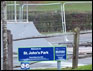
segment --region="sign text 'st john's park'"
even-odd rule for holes
[[[46,61],[59,60],[66,60],[66,47],[33,47],[29,48],[18,48],[18,57],[19,61]]]

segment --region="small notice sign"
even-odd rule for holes
[[[55,60],[66,60],[66,53],[67,55],[66,51],[66,47],[55,47]]]
[[[21,62],[21,68],[22,70],[26,70],[30,69],[30,66],[28,62]]]

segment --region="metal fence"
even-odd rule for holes
[[[55,3],[41,4],[34,4],[27,2],[29,1],[23,2],[15,1],[17,2],[15,2],[12,4],[7,4],[7,19],[8,21],[13,20],[16,22],[19,21],[28,22],[33,21],[35,24],[37,28],[40,32],[60,32],[64,31],[62,24],[63,24],[62,21],[62,16],[63,18],[62,11],[62,7],[61,3]]]
[[[79,26],[81,30],[90,30],[92,29],[91,25],[92,27],[92,2],[87,1],[79,2],[64,2],[63,4],[61,3],[54,3],[40,4],[41,2],[37,4],[36,4],[31,1],[8,1],[7,4],[7,12],[6,19],[9,21],[22,21],[26,22],[33,21],[35,24],[37,28],[40,32],[61,32],[72,31],[73,29],[74,28],[78,26],[78,28]]]
[[[83,1],[79,2],[67,2],[63,4],[63,8],[64,14],[63,12],[64,16],[64,23],[65,23],[67,28],[65,29],[69,31],[72,30],[74,29],[72,28],[78,27],[82,30],[84,31],[88,30],[92,30],[92,26],[91,28],[92,24],[92,2],[87,1],[81,2]]]

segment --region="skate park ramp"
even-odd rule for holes
[[[17,39],[29,37],[41,36],[43,34],[40,34],[33,23],[34,22],[27,22],[29,23],[25,22],[8,22],[7,25],[7,29],[10,30],[11,30],[11,34],[13,35],[13,39]],[[20,47],[32,47],[45,46],[52,46],[52,44],[48,42],[48,41],[43,38],[39,38],[37,39],[30,39],[17,41],[13,41],[13,52],[17,52],[17,48]]]
[[[13,39],[17,39],[31,37],[40,36],[43,34],[40,34],[33,23],[34,22],[27,22],[29,23],[25,22],[7,22],[7,29],[10,30],[11,30],[11,34],[13,35]],[[37,39],[29,39],[25,40],[13,41],[13,53],[18,53],[18,48],[21,47],[26,47],[24,48],[29,47],[45,47],[43,46],[47,47],[51,47],[53,45],[47,41],[47,40],[43,38],[39,38]],[[17,54],[13,54],[13,66],[15,67],[16,66],[20,66],[20,62],[19,62],[17,57],[19,56]]]

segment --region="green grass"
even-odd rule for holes
[[[84,66],[79,66],[78,68],[74,69],[70,68],[72,67],[68,68],[70,67],[60,69],[63,70],[92,70],[92,65],[86,65]],[[57,70],[57,68],[48,68],[46,69],[34,69],[37,70]]]
[[[72,5],[69,4],[65,6],[65,10],[67,11],[74,12],[86,12],[91,11],[92,13],[92,4],[70,4]]]
[[[66,5],[66,11],[71,11],[74,12],[72,11],[78,12],[76,11],[81,12],[93,11],[92,10],[92,4],[81,4],[77,3],[79,4],[70,4]],[[60,10],[60,5],[54,5],[50,6],[32,6],[34,7],[30,6],[29,9],[30,10],[33,11],[31,10],[42,11],[47,11],[56,10]],[[61,2],[59,3],[69,2],[67,1],[43,1],[45,2],[40,2],[44,4],[45,3],[56,3]],[[9,4],[9,1],[6,2]],[[13,9],[15,8],[11,8],[11,10]],[[14,1],[10,2],[13,3],[13,2]],[[26,10],[26,9],[27,8],[23,9]],[[18,1],[17,2],[18,4]],[[18,10],[19,10],[19,9],[18,8]]]
[[[64,70],[92,70],[92,65],[86,65],[84,66],[79,66],[79,67],[75,69],[69,68],[64,68]]]
[[[79,11],[92,11],[92,4],[89,3],[81,3],[81,4],[80,3],[75,3],[75,4],[67,4],[67,5],[65,5],[66,11],[78,11],[79,10]],[[71,2],[71,1],[54,1],[54,2],[61,2],[62,4],[66,2]],[[53,1],[51,1],[52,3]],[[46,3],[48,3],[47,1]],[[73,2],[73,1],[72,1]]]

